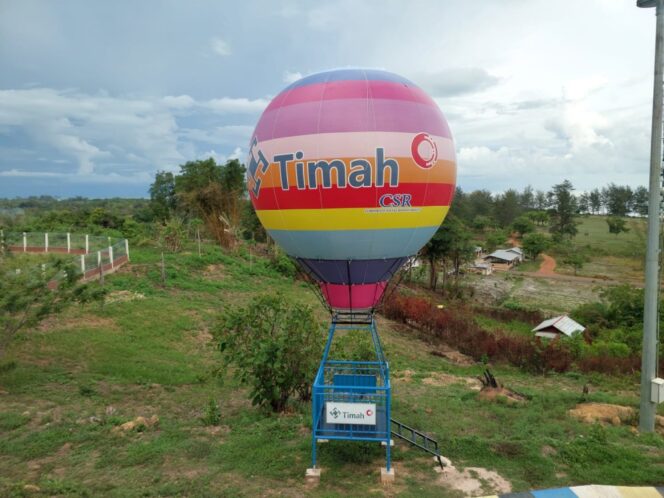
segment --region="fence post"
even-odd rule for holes
[[[125,239],[125,250],[128,263],[130,259],[129,252],[129,246],[128,239]]]
[[[26,232],[23,232],[23,252],[27,252],[27,236]]]
[[[81,263],[81,269],[83,276],[84,279],[86,270],[85,265],[85,255],[81,255],[80,259]]]
[[[103,285],[104,283],[104,278],[103,267],[102,262],[101,251],[97,251],[97,257],[100,281],[100,284]]]
[[[89,236],[87,233],[85,236],[85,253],[88,254],[89,252]]]
[[[114,262],[113,251],[113,247],[111,246],[108,247],[109,258],[112,270],[114,267]]]
[[[65,235],[67,235],[67,252],[70,253],[71,251],[71,239],[70,235],[71,235],[69,232]]]
[[[44,243],[45,248],[45,252],[48,252],[49,243],[48,232],[45,232]]]

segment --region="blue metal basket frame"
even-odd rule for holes
[[[317,457],[317,440],[346,440],[384,442],[386,449],[386,468],[389,472],[391,465],[391,451],[390,447],[391,433],[391,388],[389,374],[389,366],[385,358],[373,318],[370,323],[352,324],[341,324],[333,322],[329,328],[327,341],[320,366],[314,381],[312,409],[313,422],[312,441],[312,466],[316,469]],[[376,356],[376,361],[333,360],[328,358],[334,335],[337,330],[351,330],[357,333],[370,333]],[[376,405],[376,425],[343,424],[327,423],[324,412],[327,401],[353,403],[372,403]]]

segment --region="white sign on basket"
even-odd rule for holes
[[[326,402],[326,422],[334,424],[376,425],[376,405],[369,403],[354,403],[332,402]]]

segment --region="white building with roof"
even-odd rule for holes
[[[566,315],[562,315],[544,321],[532,330],[536,336],[551,339],[563,336],[571,337],[584,331],[585,327],[580,324]]]

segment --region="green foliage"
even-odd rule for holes
[[[570,181],[566,180],[563,183],[554,185],[551,192],[549,192],[552,207],[551,212],[550,230],[555,240],[560,241],[567,237],[572,238],[577,234],[577,222],[573,219],[577,209],[576,198],[572,195],[573,187]]]
[[[533,222],[525,215],[521,215],[514,220],[512,224],[512,229],[517,232],[522,236],[531,232],[535,232],[535,227]]]
[[[606,220],[608,227],[610,233],[617,235],[623,232],[627,233],[630,229],[626,227],[626,221],[622,218],[614,216],[606,218]]]
[[[165,224],[159,227],[160,244],[172,252],[180,252],[187,235],[185,226],[182,220],[176,216],[167,220]]]
[[[579,270],[583,268],[584,264],[587,262],[587,258],[583,254],[578,252],[575,252],[568,255],[564,258],[562,262],[565,266],[570,266],[574,271],[575,276]]]
[[[298,270],[293,262],[290,257],[289,257],[281,251],[276,251],[271,257],[268,263],[269,267],[273,269],[282,275],[287,277],[294,278],[297,274]]]
[[[218,426],[221,422],[221,412],[218,404],[214,398],[210,398],[207,404],[204,416],[201,419],[203,424],[207,426]]]
[[[330,358],[337,360],[366,361],[376,361],[376,353],[371,338],[366,329],[362,330],[355,330],[349,331],[345,334],[336,335],[329,354]]]
[[[438,264],[442,262],[443,270],[443,284],[445,284],[446,274],[450,272],[457,275],[462,264],[472,259],[474,252],[474,246],[471,241],[471,235],[467,228],[459,218],[449,214],[443,223],[421,251],[422,256],[429,262],[430,270],[430,276],[429,285],[432,290],[436,289],[438,278]]]
[[[57,258],[46,265],[40,266],[10,258],[4,258],[0,263],[0,335],[0,357],[13,338],[22,330],[34,327],[47,317],[60,312],[74,303],[82,303],[103,299],[104,291],[94,285],[80,284],[74,267]]]
[[[509,189],[497,196],[494,202],[495,212],[494,210],[494,215],[500,226],[507,227],[519,216],[522,210],[519,193],[515,190]]]
[[[536,232],[532,233],[528,233],[523,237],[522,242],[522,247],[528,256],[534,259],[540,254],[546,250],[547,250],[550,244],[550,239],[543,234]]]
[[[485,248],[487,252],[492,252],[500,246],[505,243],[507,239],[507,235],[505,231],[501,230],[495,230],[487,235],[485,243]]]
[[[284,410],[290,397],[295,394],[305,401],[311,398],[311,383],[322,351],[321,336],[321,327],[314,317],[310,307],[297,303],[289,303],[283,295],[265,295],[256,299],[246,307],[233,307],[225,310],[215,330],[225,362],[237,366],[236,374],[240,381],[250,386],[252,403],[280,412]]]
[[[180,166],[180,174],[175,177],[175,190],[179,205],[190,216],[194,215],[200,217],[204,222],[208,230],[212,234],[222,247],[231,248],[241,236],[243,231],[240,224],[243,214],[243,199],[246,189],[244,180],[245,168],[237,159],[227,161],[224,165],[217,165],[213,158],[204,160],[190,161]]]
[[[175,211],[177,207],[177,203],[175,187],[175,178],[172,172],[158,171],[155,176],[155,180],[151,185],[149,189],[150,197],[150,205],[155,219],[162,221],[167,220]]]

